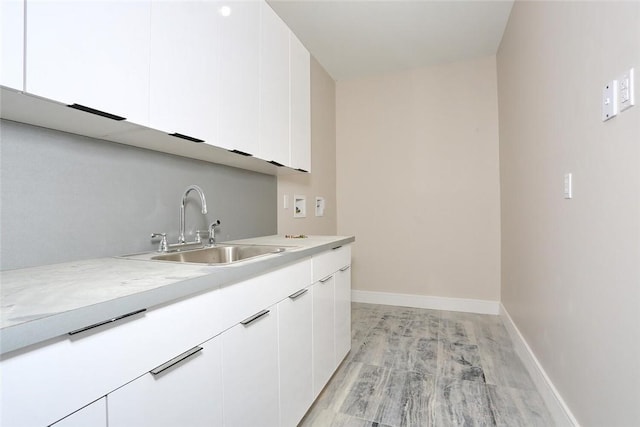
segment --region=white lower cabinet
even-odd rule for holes
[[[297,425],[313,402],[312,361],[312,293],[309,288],[302,288],[278,304],[278,337],[280,384],[280,426],[285,427]]]
[[[150,372],[107,395],[108,403],[109,427],[154,426],[174,427],[178,425],[193,426],[209,426],[222,425],[222,404],[223,398],[221,340],[218,336],[178,356],[155,368]]]
[[[37,425],[109,427],[206,426],[277,426],[288,427],[297,425],[350,349],[350,247],[344,246],[313,256],[243,281],[146,311],[138,310],[122,317],[119,321],[62,336],[45,345],[40,345],[0,358],[0,424],[10,426]],[[38,411],[32,410],[33,402],[38,402]]]
[[[335,364],[341,363],[351,348],[351,265],[346,265],[336,272],[334,276],[335,280]]]
[[[222,334],[223,355],[224,413],[224,425],[232,427],[253,426],[271,427],[279,425],[279,396],[277,306],[272,306],[246,319]]]
[[[107,427],[107,410],[106,399],[104,397],[55,423],[51,426],[60,427],[85,427],[89,426],[94,427]]]
[[[314,398],[317,397],[335,370],[337,366],[335,362],[335,346],[334,315],[335,311],[334,296],[334,289],[335,287],[334,276],[330,276],[321,279],[312,286],[313,298],[313,382]]]
[[[312,276],[315,283],[311,288],[313,293],[313,380],[314,398],[318,396],[337,368],[351,349],[351,249],[349,245],[336,247],[313,257],[312,262]]]

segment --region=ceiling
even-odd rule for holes
[[[496,53],[513,4],[513,0],[474,1],[452,0],[441,1],[425,0],[416,1],[402,0],[381,1],[345,0],[338,1],[324,0],[269,0],[269,4],[288,25],[312,54],[336,81],[356,78],[437,64],[464,60]]]

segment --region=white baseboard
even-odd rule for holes
[[[473,313],[498,315],[500,312],[500,303],[496,301],[454,298],[392,293],[355,290],[352,290],[352,301],[356,302],[389,305],[441,310],[467,312]]]
[[[504,306],[500,303],[500,315],[507,330],[512,340],[516,352],[521,359],[552,416],[557,427],[579,427],[579,424],[551,381],[540,363],[524,338],[518,329]]]

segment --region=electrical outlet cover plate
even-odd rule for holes
[[[302,218],[306,217],[306,196],[302,195],[294,195],[294,201],[293,206],[294,210],[293,214],[294,218]]]
[[[635,98],[634,69],[632,68],[619,77],[618,82],[619,95],[620,107],[620,112],[624,111],[629,108],[635,105]]]
[[[605,85],[603,89],[602,106],[602,120],[606,121],[614,117],[618,114],[618,84],[617,80],[613,80]]]

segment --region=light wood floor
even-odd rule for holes
[[[438,427],[459,426],[540,426],[545,427],[554,426],[551,418],[522,363],[514,351],[511,340],[499,317],[495,316],[367,304],[352,303],[352,350],[302,421],[301,426],[341,427],[388,426],[434,426]]]

